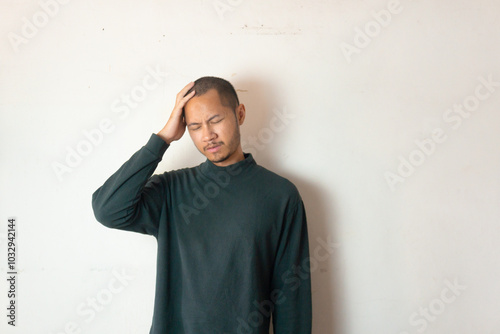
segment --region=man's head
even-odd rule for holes
[[[234,87],[227,81],[223,79],[214,77],[202,77],[194,82],[194,86],[185,94],[187,95],[194,89],[195,95],[184,105],[184,117],[188,131],[197,149],[211,161],[215,164],[221,166],[227,166],[243,159],[244,158],[241,146],[239,126],[243,123],[245,116],[245,108],[243,104],[240,104]]]
[[[194,97],[195,96],[200,96],[204,94],[211,89],[215,89],[218,93],[221,101],[221,104],[230,108],[235,111],[239,104],[239,100],[236,92],[234,88],[231,83],[224,79],[216,77],[210,76],[206,76],[198,79],[194,81],[194,86],[188,90],[185,96],[190,94],[194,89],[195,93]],[[183,114],[183,116],[185,112],[185,108]]]

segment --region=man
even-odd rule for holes
[[[153,320],[150,334],[190,334],[269,333],[270,319],[272,314],[274,333],[299,334],[311,333],[312,311],[308,237],[305,209],[298,191],[290,181],[258,165],[251,154],[242,152],[239,128],[245,118],[245,106],[239,103],[234,87],[225,80],[213,77],[203,77],[187,85],[177,94],[176,103],[167,123],[158,133],[152,133],[147,143],[126,162],[93,194],[92,205],[96,219],[105,226],[152,235],[157,239],[157,270]],[[168,147],[184,135],[186,127],[196,147],[207,159],[201,165],[152,175]]]

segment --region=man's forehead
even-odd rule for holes
[[[214,92],[209,91],[204,94],[199,96],[195,96],[186,103],[184,108],[185,114],[184,113],[185,118],[196,119],[200,118],[202,119],[206,119],[210,118],[215,115],[223,115],[231,111],[231,109],[229,106],[222,104],[222,102],[219,98],[218,92],[214,90]]]

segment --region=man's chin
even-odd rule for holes
[[[208,160],[209,160],[213,163],[218,163],[226,161],[229,157],[229,155],[221,156],[220,156],[216,154],[211,154],[213,155],[206,156]]]
[[[205,157],[210,161],[215,164],[221,163],[229,159],[231,155],[227,152],[223,152],[220,151],[213,153],[208,152],[204,152]]]

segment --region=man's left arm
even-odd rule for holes
[[[300,197],[287,211],[275,261],[271,289],[271,299],[274,304],[274,309],[272,318],[274,334],[310,334],[312,326],[312,310],[310,269],[309,248],[306,213],[303,202]]]

